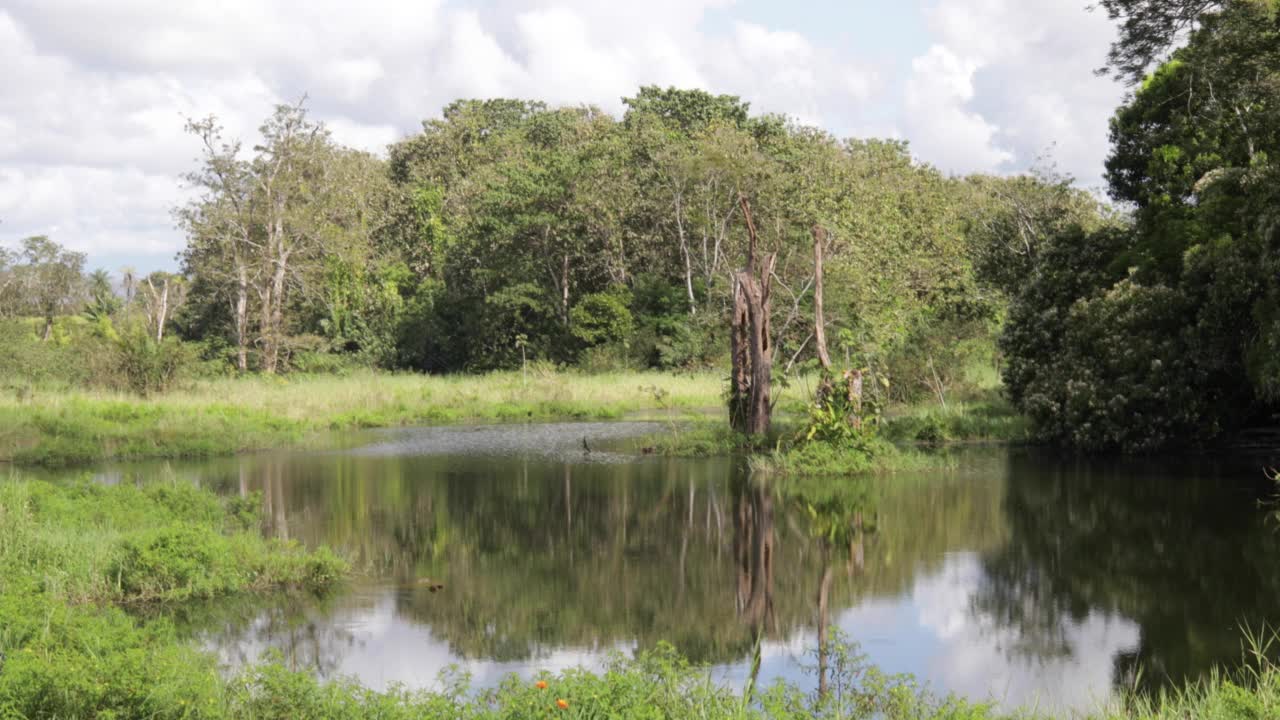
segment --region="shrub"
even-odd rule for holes
[[[630,337],[634,330],[634,323],[631,311],[627,308],[627,298],[614,293],[594,293],[583,296],[570,311],[571,334],[587,347],[592,347],[608,343],[622,343]]]
[[[210,597],[237,589],[237,580],[232,573],[231,550],[226,538],[207,527],[177,522],[171,526],[143,531],[127,537],[121,542],[116,559],[108,570],[109,575],[125,595],[145,600],[156,598],[173,599],[197,597]]]
[[[133,392],[145,396],[168,391],[193,362],[193,353],[177,339],[171,337],[158,341],[142,325],[135,325],[121,331],[115,345],[116,366],[123,386]]]

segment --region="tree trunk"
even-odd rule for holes
[[[156,328],[156,339],[157,343],[162,342],[168,309],[168,301],[170,285],[170,279],[166,277],[163,282],[162,289],[159,295],[157,311]]]
[[[729,404],[730,426],[737,432],[746,433],[750,392],[749,339],[749,323],[745,297],[735,275],[733,286],[733,302],[731,326],[731,384]]]
[[[847,401],[851,413],[848,419],[849,424],[856,429],[861,427],[861,419],[863,384],[863,373],[861,369],[847,370],[844,375],[846,383]]]
[[[812,228],[814,244],[814,334],[816,351],[821,367],[821,377],[815,394],[818,406],[825,406],[834,391],[831,375],[832,365],[825,336],[823,257],[826,232],[821,226],[815,224]]]
[[[692,282],[692,264],[688,241],[683,220],[684,209],[682,194],[678,190],[674,197],[675,217],[679,245],[684,266],[684,276],[689,306],[690,315],[696,314],[696,306],[694,290]]]
[[[275,196],[271,204],[273,215],[268,234],[266,263],[272,270],[265,293],[262,293],[263,305],[261,310],[263,345],[262,371],[267,374],[275,374],[278,367],[282,320],[284,285],[287,270],[288,252],[286,248],[284,217],[288,201],[284,194],[271,189]]]
[[[739,197],[750,239],[746,268],[734,275],[734,309],[732,322],[731,345],[733,372],[730,405],[730,421],[735,430],[748,435],[763,436],[769,433],[771,418],[771,374],[772,366],[770,289],[773,272],[777,257],[775,253],[767,255],[762,263],[757,263],[757,233],[746,197]]]
[[[237,351],[237,368],[240,373],[247,373],[248,311],[248,283],[247,270],[242,263],[237,262],[237,278],[236,297],[234,305],[234,316]]]
[[[763,282],[745,270],[738,274],[738,284],[747,311],[748,323],[747,337],[750,381],[749,382],[745,431],[747,435],[763,436],[768,434],[771,422],[771,382],[772,360],[770,317],[770,286],[769,277],[777,256],[771,254],[766,261]]]
[[[814,244],[814,292],[815,326],[814,333],[817,355],[824,372],[830,372],[832,365],[828,350],[825,332],[824,304],[823,263],[824,244],[826,237],[826,230],[815,224],[812,229]]]
[[[46,320],[42,334],[42,341],[46,342],[50,340],[54,321],[54,317],[52,313],[46,312],[44,319]]]
[[[269,309],[268,322],[270,329],[267,335],[269,341],[266,347],[266,356],[264,360],[264,370],[269,373],[274,373],[278,371],[281,340],[283,333],[283,309],[285,290],[285,283],[287,272],[288,252],[282,252],[279,256],[271,280],[271,289],[269,297]]]
[[[261,343],[262,349],[260,355],[259,369],[266,374],[273,374],[275,370],[275,359],[276,355],[274,350],[273,329],[271,323],[271,313],[272,301],[270,284],[260,284],[259,289],[260,309],[259,307]]]
[[[568,253],[564,253],[561,270],[561,311],[563,321],[566,327],[569,325],[569,319],[570,291],[569,287],[570,277],[570,257]]]

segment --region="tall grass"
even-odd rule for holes
[[[113,605],[223,595],[238,592],[289,587],[321,590],[345,572],[345,563],[328,551],[308,551],[296,544],[265,539],[257,532],[262,510],[256,498],[222,500],[191,485],[107,486],[85,482],[59,483],[0,478],[0,718],[80,718],[201,717],[221,710],[224,686],[210,657],[182,644],[166,622],[141,625]]]
[[[111,458],[199,457],[290,445],[323,430],[479,421],[509,421],[563,419],[614,419],[641,412],[666,417],[722,408],[722,378],[713,374],[683,375],[632,372],[592,375],[564,372],[499,373],[477,376],[422,376],[364,371],[344,376],[247,377],[197,381],[186,388],[149,399],[98,390],[37,389],[0,396],[0,461],[47,465],[70,464]]]
[[[142,488],[129,485],[109,486],[84,481],[65,484],[9,479],[0,483],[0,591],[22,578],[34,583],[40,591],[72,604],[111,602],[122,603],[209,597],[236,592],[287,587],[324,588],[344,572],[345,564],[328,550],[308,551],[295,543],[265,539],[257,532],[260,515],[256,498],[222,500],[189,484],[153,484]]]

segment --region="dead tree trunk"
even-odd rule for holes
[[[165,324],[167,320],[170,283],[170,278],[164,277],[161,290],[157,290],[149,277],[145,281],[150,294],[149,312],[155,331],[155,338],[157,342],[162,342]]]
[[[733,286],[733,312],[731,324],[731,390],[729,402],[729,411],[731,427],[736,431],[745,433],[747,429],[748,406],[750,397],[749,336],[749,317],[744,296],[735,274]]]
[[[763,436],[769,432],[772,406],[771,397],[772,343],[770,321],[771,313],[770,292],[776,254],[767,254],[761,262],[757,255],[757,234],[747,199],[739,197],[749,235],[749,247],[746,267],[735,274],[733,322],[731,337],[731,351],[733,364],[730,406],[731,422],[735,430],[748,435]]]

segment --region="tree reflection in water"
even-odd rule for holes
[[[1280,532],[1257,503],[1275,491],[1258,470],[1269,460],[1246,457],[1233,462],[1202,460],[1102,462],[1059,462],[1024,453],[1010,456],[1004,510],[1010,532],[1009,541],[984,557],[984,581],[974,600],[975,612],[994,626],[1007,629],[1018,641],[1009,652],[1041,660],[1075,652],[1069,630],[1092,613],[1122,616],[1139,625],[1139,644],[1114,658],[1112,675],[1115,686],[1157,690],[1202,677],[1214,666],[1235,666],[1241,661],[1242,628],[1272,626],[1280,619]]]
[[[670,642],[696,662],[738,667],[749,675],[759,647],[810,647],[838,624],[857,641],[879,629],[848,625],[852,610],[885,603],[921,614],[920,603],[940,599],[965,615],[963,635],[937,635],[934,643],[986,643],[1002,655],[1005,668],[1096,661],[1080,655],[1079,627],[1095,615],[1135,623],[1138,642],[1129,652],[1105,647],[1115,684],[1130,684],[1138,672],[1150,687],[1197,676],[1240,657],[1239,625],[1280,621],[1280,536],[1255,503],[1270,488],[1252,463],[1240,473],[1206,466],[1083,465],[1003,450],[966,455],[960,471],[864,480],[822,478],[803,483],[753,482],[740,465],[728,459],[604,462],[539,455],[366,456],[342,454],[267,455],[164,469],[166,477],[187,474],[228,493],[263,493],[269,533],[310,543],[327,543],[353,558],[358,574],[344,593],[321,606],[272,601],[255,609],[224,602],[220,611],[187,619],[227,656],[242,661],[266,646],[279,647],[299,666],[330,674],[357,643],[428,640],[449,659],[529,667],[569,651],[580,657]],[[349,628],[375,613],[400,631],[380,640]],[[955,585],[931,582],[957,563],[975,569]],[[829,648],[818,642],[818,691],[826,691]],[[155,471],[140,467],[115,473],[123,482]],[[955,597],[929,598],[921,592],[943,592]],[[943,652],[938,644],[910,652]]]

